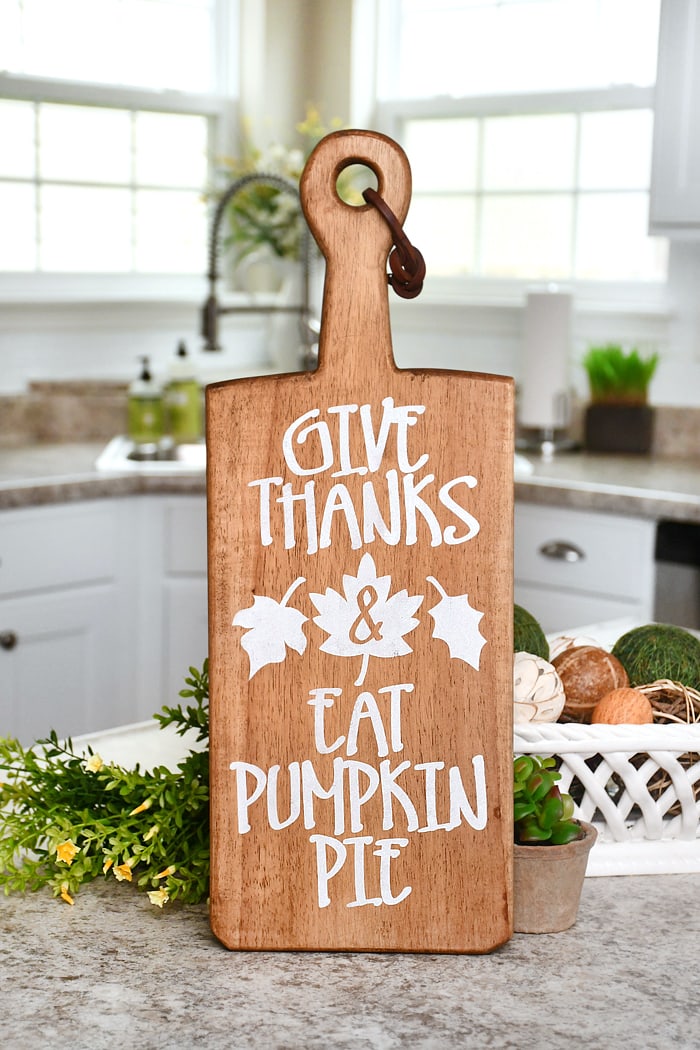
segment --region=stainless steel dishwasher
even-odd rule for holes
[[[655,557],[656,563],[656,584],[654,610],[655,621],[675,624],[700,631],[700,524],[663,520],[657,526]]]

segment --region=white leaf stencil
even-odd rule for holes
[[[309,595],[319,614],[313,621],[329,635],[320,647],[322,651],[345,657],[362,656],[362,667],[355,685],[361,685],[364,680],[370,657],[389,658],[404,655],[413,651],[403,637],[420,624],[414,615],[423,600],[423,596],[410,596],[405,589],[390,596],[391,576],[378,577],[372,556],[366,553],[361,560],[356,578],[346,573],[343,577],[343,594],[329,588],[322,594],[313,593]]]
[[[449,596],[441,585],[433,576],[426,579],[436,588],[441,596],[441,600],[428,612],[435,622],[433,637],[447,642],[451,659],[461,659],[475,669],[479,670],[480,653],[487,640],[479,632],[479,624],[484,614],[472,608],[468,600],[468,594]]]
[[[302,625],[308,618],[296,609],[287,606],[288,600],[299,585],[305,582],[305,578],[299,577],[290,587],[280,602],[266,596],[255,595],[253,605],[238,612],[231,625],[246,628],[247,632],[241,637],[241,644],[248,654],[250,663],[249,680],[263,667],[272,663],[280,663],[286,658],[287,646],[302,655],[307,647],[307,640],[302,630]]]

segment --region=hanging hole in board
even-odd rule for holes
[[[342,169],[335,184],[338,195],[343,202],[355,207],[364,206],[367,204],[362,196],[363,191],[368,188],[378,190],[378,178],[374,171],[366,165],[354,163]]]

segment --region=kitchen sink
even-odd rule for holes
[[[204,443],[177,445],[161,448],[155,455],[146,457],[140,455],[131,441],[123,436],[117,436],[110,441],[96,461],[96,467],[99,471],[115,473],[133,472],[143,474],[179,474],[203,472],[206,465],[206,447]],[[514,463],[515,480],[528,477],[533,471],[533,465],[523,456],[516,453]]]
[[[176,474],[199,473],[204,471],[206,464],[206,447],[204,443],[163,446],[152,455],[143,455],[126,436],[117,436],[110,441],[96,461],[96,470],[107,473]]]

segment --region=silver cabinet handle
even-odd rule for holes
[[[17,634],[11,630],[0,632],[0,648],[7,650],[13,650],[19,641]]]
[[[539,553],[545,557],[551,559],[573,563],[581,561],[585,559],[585,552],[573,544],[563,541],[550,541],[539,547]]]

